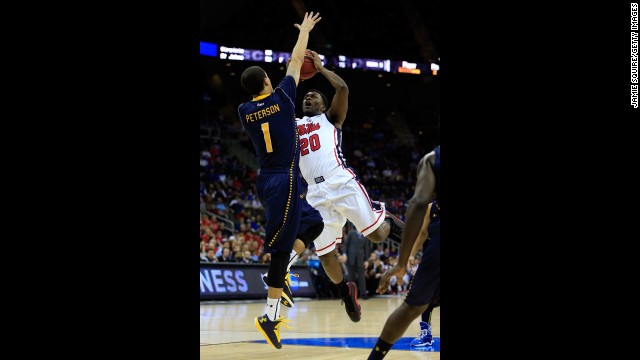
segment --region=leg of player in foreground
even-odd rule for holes
[[[379,360],[384,358],[394,344],[405,332],[412,321],[422,314],[431,306],[439,306],[440,302],[440,235],[439,216],[432,217],[428,229],[430,240],[428,246],[426,247],[405,301],[389,316],[383,328],[382,332],[370,354],[368,360]],[[439,147],[422,158],[418,166],[418,172],[415,191],[407,210],[407,216],[406,227],[400,249],[398,263],[384,274],[380,280],[378,291],[385,291],[392,276],[400,278],[404,275],[412,248],[416,240],[429,204],[435,195],[435,201],[431,207],[432,214],[440,208],[437,204],[439,189],[440,150]]]

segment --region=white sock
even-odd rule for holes
[[[287,267],[287,271],[288,273],[290,269],[293,264],[298,257],[298,255],[295,250],[292,250],[291,254],[290,255],[290,259]]]
[[[266,313],[269,319],[269,320],[274,321],[278,318],[279,314],[279,312],[280,298],[277,299],[267,298],[267,302]]]

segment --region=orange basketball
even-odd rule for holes
[[[312,78],[318,71],[314,64],[313,60],[305,55],[309,55],[309,50],[306,50],[304,59],[300,72],[300,79],[302,80],[306,80]]]

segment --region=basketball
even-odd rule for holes
[[[300,77],[298,77],[302,80],[306,80],[312,78],[318,71],[315,66],[313,61],[312,58],[305,56],[309,54],[309,50],[306,50],[304,60],[300,70]]]

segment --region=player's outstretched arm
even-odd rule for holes
[[[309,37],[309,33],[313,28],[315,24],[321,20],[320,13],[305,13],[305,15],[302,24],[294,24],[294,26],[300,30],[298,39],[292,51],[291,60],[287,69],[286,75],[291,75],[294,79],[297,85],[299,82],[300,69],[304,60],[304,56],[307,46]]]

